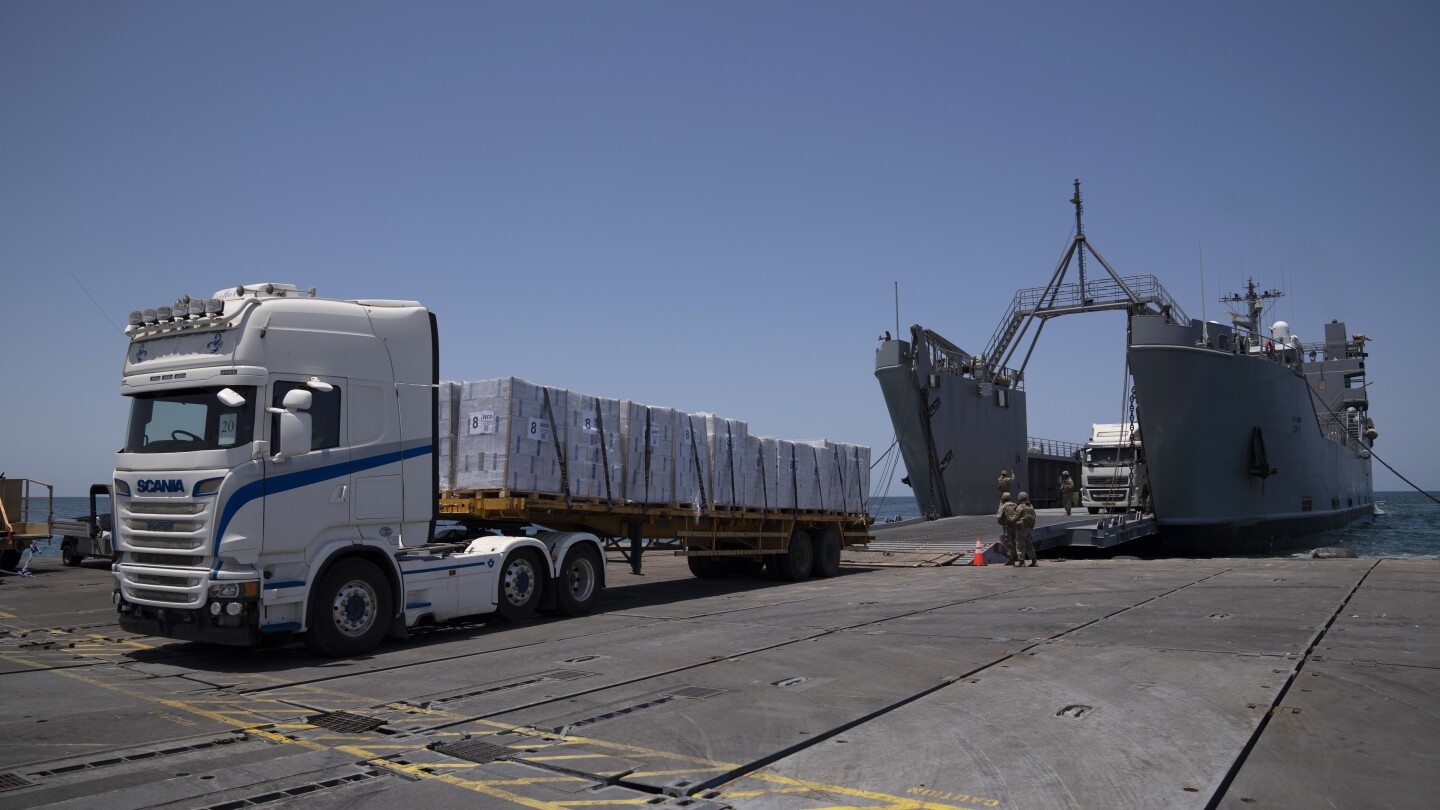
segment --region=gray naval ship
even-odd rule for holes
[[[936,517],[993,513],[997,502],[996,477],[1000,469],[1014,470],[1014,489],[1038,493],[1037,505],[1048,505],[1061,469],[1077,469],[1073,446],[1028,437],[1024,370],[1046,321],[1057,316],[1119,309],[1128,313],[1128,348],[1141,475],[1127,481],[1152,508],[1160,533],[1144,542],[1148,552],[1190,554],[1270,553],[1314,532],[1338,526],[1374,513],[1369,447],[1377,435],[1369,415],[1365,381],[1365,335],[1347,335],[1343,322],[1325,324],[1323,343],[1304,344],[1280,321],[1266,335],[1260,327],[1265,305],[1281,294],[1249,288],[1222,301],[1240,305],[1230,326],[1190,319],[1153,275],[1121,277],[1085,237],[1079,181],[1075,185],[1075,236],[1047,285],[1018,291],[983,353],[971,354],[932,330],[915,324],[906,339],[886,334],[876,352],[876,371],[912,489],[922,514]],[[1106,274],[1087,280],[1084,264],[1087,252],[1100,263]],[[1064,280],[1073,262],[1079,271],[1076,283]],[[1017,351],[1028,334],[1029,347],[1015,365]]]
[[[1285,546],[1287,541],[1373,515],[1373,488],[1370,447],[1379,435],[1369,414],[1365,370],[1367,336],[1348,333],[1344,322],[1325,323],[1322,342],[1304,343],[1283,320],[1262,331],[1264,304],[1282,295],[1278,290],[1259,291],[1252,279],[1244,291],[1221,300],[1238,306],[1230,325],[1176,321],[1141,313],[1131,314],[1128,355],[1141,416],[1141,428],[1156,516],[1166,546],[1185,551],[1271,551]]]

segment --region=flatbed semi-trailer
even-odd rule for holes
[[[867,517],[849,511],[741,508],[735,456],[725,456],[728,503],[688,505],[609,497],[602,501],[571,497],[558,425],[551,390],[520,386],[540,396],[543,411],[526,414],[473,399],[453,400],[476,407],[465,437],[507,436],[482,459],[493,469],[497,448],[533,470],[555,449],[562,495],[509,491],[442,492],[440,457],[458,425],[441,417],[437,319],[417,301],[323,299],[290,285],[248,285],[131,314],[121,391],[131,402],[130,425],[113,474],[116,604],[121,626],[136,633],[249,646],[267,639],[298,634],[315,652],[335,656],[358,654],[417,625],[492,613],[513,621],[547,608],[569,616],[589,613],[605,583],[605,551],[623,539],[636,568],[644,539],[673,538],[701,577],[761,564],[782,579],[834,574],[843,546],[863,540]],[[644,467],[622,468],[644,496],[663,491],[665,437],[655,431],[657,410],[631,404],[630,453]],[[808,477],[792,482],[792,494],[820,481],[821,456],[841,446],[813,442]],[[864,487],[863,473],[854,473],[841,493],[846,501]],[[726,449],[738,447],[739,423],[728,423]],[[849,469],[869,471],[858,452],[843,457]],[[436,531],[439,520],[452,520],[462,528]],[[478,452],[448,462],[482,463]],[[608,488],[615,481],[608,466],[601,473]],[[698,449],[695,432],[678,432]]]
[[[676,553],[688,557],[692,573],[703,578],[765,567],[773,577],[792,581],[831,576],[838,572],[842,550],[869,542],[868,527],[874,519],[865,513],[830,512],[819,510],[772,510],[714,506],[705,511],[686,505],[653,505],[569,499],[551,495],[502,492],[443,492],[439,506],[440,517],[474,527],[503,529],[534,525],[565,531],[591,532],[604,541],[607,547],[624,553],[635,571],[639,572],[644,541],[674,540]]]

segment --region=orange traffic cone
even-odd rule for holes
[[[975,566],[982,566],[986,565],[984,558],[984,544],[982,540],[977,537],[976,545],[972,565]]]

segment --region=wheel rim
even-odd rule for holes
[[[348,637],[357,637],[362,635],[376,622],[376,610],[377,598],[373,589],[366,583],[360,580],[352,580],[338,590],[332,605],[332,616],[336,630]]]
[[[591,561],[587,556],[580,554],[572,561],[567,570],[567,576],[570,593],[574,600],[582,603],[589,598],[595,587],[596,575]]]
[[[792,561],[796,570],[808,572],[813,563],[814,551],[811,544],[803,542],[798,543],[792,540]]]
[[[529,599],[535,586],[535,571],[529,560],[522,557],[514,560],[507,566],[504,576],[504,595],[509,603],[516,606],[524,605]]]

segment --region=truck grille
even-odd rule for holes
[[[1118,489],[1095,489],[1089,490],[1089,495],[1091,500],[1105,502],[1123,503],[1127,501],[1129,496],[1129,491],[1123,488]]]
[[[135,603],[169,606],[199,607],[205,602],[205,581],[206,571],[191,569],[187,570],[143,568],[122,562],[117,568],[118,582],[125,599]]]
[[[1092,487],[1125,486],[1128,482],[1128,478],[1116,477],[1106,477],[1094,476],[1086,479],[1087,485]]]
[[[207,504],[200,502],[171,502],[148,500],[141,500],[122,503],[122,541],[131,549],[198,550],[205,545],[208,523]]]

